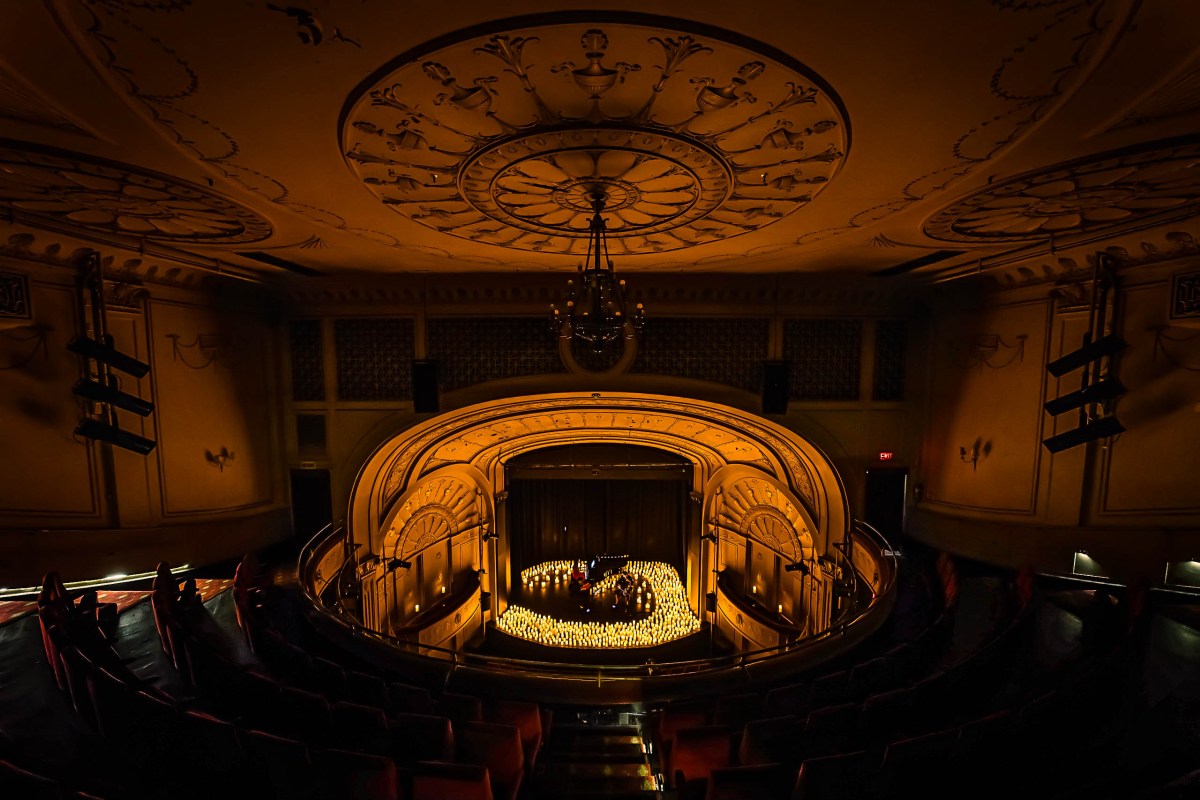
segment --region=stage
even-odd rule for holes
[[[640,664],[649,659],[665,661],[707,657],[710,653],[710,636],[690,608],[676,569],[662,562],[629,560],[623,572],[615,572],[582,592],[572,590],[570,578],[573,561],[544,562],[524,570],[507,608],[488,630],[486,652],[536,660],[612,664]],[[616,589],[623,576],[629,587],[624,600]]]

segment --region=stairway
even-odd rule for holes
[[[600,715],[593,713],[580,713],[567,723],[556,721],[540,753],[527,796],[541,800],[552,798],[613,798],[635,800],[656,800],[662,797],[655,776],[657,769],[636,718],[629,714]]]

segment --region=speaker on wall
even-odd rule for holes
[[[437,412],[439,408],[438,373],[438,362],[433,360],[414,360],[412,366],[412,395],[415,412],[422,413]]]
[[[715,592],[710,592],[705,594],[705,611],[709,613],[715,613],[717,606],[717,596]]]
[[[764,361],[764,376],[762,402],[762,411],[766,414],[787,414],[789,387],[789,362],[781,360]]]

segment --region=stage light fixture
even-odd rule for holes
[[[711,532],[702,534],[701,539],[707,541],[714,543],[718,542],[718,538],[716,534]]]
[[[1126,430],[1114,415],[1094,420],[1077,428],[1043,440],[1043,445],[1052,453],[1057,453],[1063,450],[1091,441],[1116,435]]]
[[[802,562],[796,562],[785,565],[784,569],[788,572],[798,571],[803,575],[808,575],[810,571],[809,567]]]
[[[1101,403],[1112,399],[1124,393],[1126,388],[1116,378],[1106,378],[1096,382],[1085,388],[1062,396],[1049,401],[1044,404],[1045,410],[1052,415],[1058,415],[1091,403]]]
[[[387,569],[389,572],[401,567],[405,569],[411,568],[412,564],[411,562],[398,558],[392,558],[387,563]]]
[[[116,446],[144,455],[152,451],[156,447],[156,442],[94,419],[87,418],[82,420],[75,430],[75,434],[89,438],[107,442]]]
[[[482,541],[487,541],[497,539],[499,538],[499,534],[494,531],[490,531],[482,533]]]
[[[1107,356],[1111,356],[1128,346],[1124,339],[1115,334],[1108,334],[1092,342],[1047,364],[1046,370],[1052,375],[1057,377],[1079,368],[1088,363]]]
[[[97,361],[138,378],[145,376],[149,370],[149,365],[134,358],[118,351],[110,344],[97,341],[88,337],[80,336],[71,340],[67,345],[67,349],[77,354]]]
[[[122,392],[117,389],[89,379],[79,379],[73,387],[73,393],[100,403],[105,403],[139,415],[144,417],[153,412],[154,408],[153,404],[139,397]]]

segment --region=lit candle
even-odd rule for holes
[[[780,604],[778,606],[778,613],[781,614],[783,613],[783,606],[784,605]]]
[[[415,603],[414,608],[414,613],[419,612],[420,610],[420,605]]]

